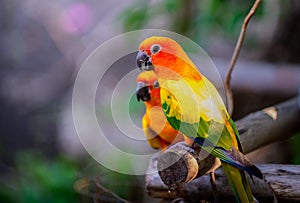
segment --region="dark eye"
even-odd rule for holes
[[[161,46],[159,44],[155,44],[151,46],[150,50],[152,54],[156,54],[161,50]]]

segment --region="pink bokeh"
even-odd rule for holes
[[[61,23],[62,21],[62,27],[66,32],[74,34],[77,34],[85,32],[90,28],[93,22],[94,18],[93,11],[89,5],[82,3],[75,3],[66,8],[62,16]]]

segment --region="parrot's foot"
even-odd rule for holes
[[[181,149],[190,153],[192,154],[196,153],[194,152],[196,151],[189,146],[184,143],[186,142],[178,142],[180,143],[176,143],[176,144],[171,146],[171,147],[168,148],[170,149],[174,149],[178,148],[176,149]]]

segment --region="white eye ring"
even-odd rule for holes
[[[156,54],[161,50],[161,46],[159,44],[155,44],[151,46],[150,51],[152,54]]]

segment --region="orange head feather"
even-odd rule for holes
[[[136,81],[139,82],[143,82],[150,86],[151,85],[152,85],[157,81],[157,77],[154,72],[150,71],[145,72],[144,70],[143,72],[139,73],[139,75],[137,77]]]
[[[159,79],[173,79],[183,77],[192,78],[197,80],[201,80],[201,75],[198,71],[195,65],[187,55],[180,45],[174,40],[170,38],[158,36],[154,36],[144,40],[139,47],[139,53],[137,57],[137,62],[139,67],[145,70],[153,70],[157,75]]]

